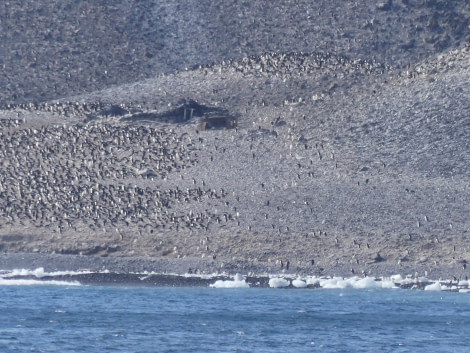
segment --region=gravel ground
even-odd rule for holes
[[[261,1],[176,1],[113,1],[91,0],[79,2],[71,0],[31,1],[4,1],[0,6],[0,38],[2,45],[0,56],[0,103],[47,101],[152,77],[156,74],[248,56],[274,52],[326,52],[385,63],[398,67],[424,60],[431,55],[449,50],[469,40],[469,5],[467,1],[421,0],[316,1],[302,0],[276,1],[275,5]]]
[[[189,269],[203,273],[295,273],[325,275],[366,275],[415,274],[449,278],[467,276],[469,213],[469,35],[470,8],[465,2],[411,1],[366,1],[345,12],[343,2],[280,2],[280,7],[266,7],[263,2],[238,3],[200,2],[185,6],[170,2],[121,3],[9,2],[0,7],[4,41],[8,49],[2,57],[0,130],[0,268],[107,269],[117,272],[187,273]],[[237,126],[204,130],[202,123],[217,115],[224,125],[235,119]],[[52,15],[52,20],[46,24],[43,17]]]

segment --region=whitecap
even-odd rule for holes
[[[400,288],[399,287],[398,288],[392,280],[390,280],[382,279],[381,283],[381,287],[383,288],[392,289]]]
[[[22,286],[41,285],[45,285],[68,286],[81,286],[80,282],[74,281],[69,282],[67,281],[48,280],[42,281],[43,280],[26,279],[0,279],[0,286]]]
[[[25,269],[14,269],[1,274],[1,278],[22,277],[29,276],[39,278],[48,277],[69,276],[85,274],[89,274],[94,273],[87,270],[75,271],[60,271],[46,272],[42,266],[33,270]],[[104,270],[103,273],[107,273]]]

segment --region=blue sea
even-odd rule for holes
[[[278,352],[470,352],[470,295],[465,293],[396,289],[322,289],[236,288],[182,287],[90,286],[42,284],[26,285],[0,285],[0,352]]]

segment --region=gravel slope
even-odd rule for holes
[[[380,62],[400,67],[426,59],[430,55],[452,49],[469,40],[469,6],[467,1],[422,0],[364,1],[357,2],[292,0],[269,3],[261,1],[167,1],[105,1],[91,0],[78,2],[71,0],[34,1],[21,0],[3,2],[0,6],[0,38],[2,45],[0,56],[0,103],[43,101],[87,92],[151,77],[158,73],[213,63],[271,52],[327,52]]]
[[[4,16],[12,29],[2,33],[21,54],[4,54],[3,89],[0,136],[0,246],[5,253],[30,253],[59,265],[58,257],[39,255],[53,253],[113,257],[184,259],[174,265],[175,272],[185,272],[187,266],[231,272],[291,272],[321,274],[384,274],[416,272],[460,277],[467,276],[469,213],[469,77],[470,49],[468,42],[469,8],[463,1],[445,5],[438,1],[363,2],[351,11],[341,11],[340,2],[282,2],[278,8],[268,8],[260,2],[226,4],[197,2],[188,8],[171,3],[138,5],[124,1],[104,5],[99,11],[92,1],[82,4],[26,3]],[[200,118],[223,114],[237,119],[237,128],[201,131]],[[24,54],[36,48],[42,59],[22,70]],[[41,28],[41,15],[54,12],[53,21]],[[194,118],[183,121],[185,107],[196,111]],[[53,52],[45,56],[46,50],[58,50],[59,45],[73,53]],[[57,62],[54,70],[45,69],[54,56]],[[32,23],[36,23],[35,35],[26,36]],[[52,37],[37,39],[48,27]],[[119,25],[126,35],[111,36]],[[127,50],[116,50],[127,37]],[[63,78],[73,68],[81,74]],[[100,61],[96,53],[106,53],[106,61]],[[109,71],[106,77],[95,74],[102,69]],[[134,261],[121,258],[121,267]],[[72,26],[71,17],[81,19]]]

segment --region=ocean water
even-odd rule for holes
[[[470,295],[463,293],[397,289],[323,289],[236,288],[184,287],[88,286],[49,282],[20,282],[14,285],[0,285],[0,352],[279,352],[470,352]]]

